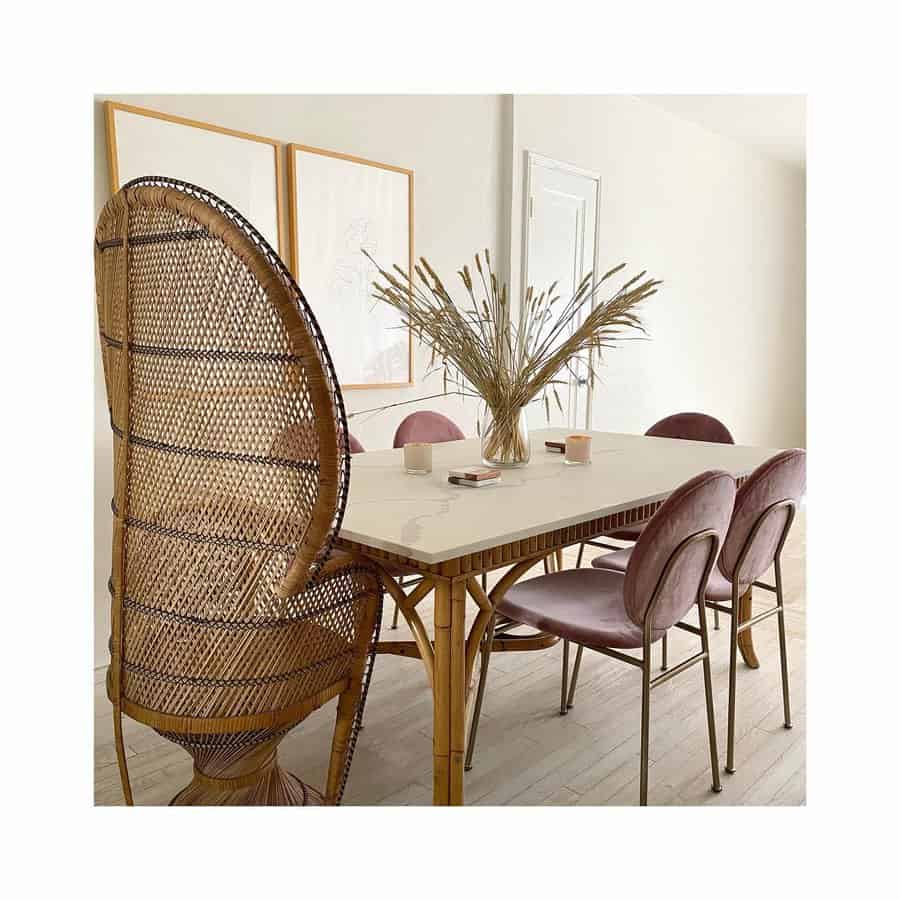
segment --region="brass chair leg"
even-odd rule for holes
[[[726,766],[726,772],[731,774],[735,773],[734,760],[735,726],[736,682],[738,639],[738,587],[735,581],[732,588],[732,605],[729,668],[729,698]]]
[[[705,604],[701,602],[699,606],[699,613],[701,636],[701,646],[705,656],[702,661],[707,717],[708,734],[710,751],[710,759],[712,774],[712,790],[717,793],[722,791],[722,787],[719,770],[712,684],[708,634]]]
[[[495,621],[495,617],[492,617],[486,630],[481,649],[481,665],[472,721],[468,738],[464,767],[465,771],[471,771],[477,733],[486,685],[489,661],[492,650]]]
[[[714,610],[714,630],[720,630],[720,624],[719,611],[716,607]]]
[[[579,644],[576,654],[569,690],[566,707],[570,710],[574,705],[574,697],[584,646]]]
[[[560,715],[563,716],[567,714],[568,708],[567,704],[568,694],[567,688],[568,676],[569,648],[569,640],[563,640],[562,672],[560,710]]]
[[[642,693],[641,726],[640,773],[640,806],[647,806],[648,780],[649,752],[650,698],[651,685],[650,673],[651,669],[649,645],[645,644],[642,668]]]
[[[788,729],[792,728],[789,692],[789,682],[786,643],[786,638],[780,558],[780,554],[775,557],[775,581],[778,610],[777,618],[778,622],[780,653],[784,713],[784,727]]]
[[[667,633],[664,633],[662,640],[662,648],[661,652],[662,656],[661,663],[661,670],[666,671],[668,667],[667,662]]]

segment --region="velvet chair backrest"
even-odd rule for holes
[[[314,433],[309,423],[302,423],[289,426],[274,439],[271,449],[272,456],[293,460],[302,460],[305,446],[314,439]],[[355,436],[347,431],[347,445],[350,455],[365,452],[365,448]]]
[[[806,490],[806,452],[800,448],[780,452],[759,466],[742,485],[736,496],[733,516],[719,559],[719,570],[731,581],[737,580],[740,586],[747,585],[764,573],[772,564],[790,514],[790,509],[782,508],[767,515],[746,551],[738,573],[736,569],[756,523],[771,506],[785,500],[799,502]]]
[[[425,410],[412,413],[401,422],[396,431],[393,443],[394,448],[401,448],[407,443],[415,442],[438,443],[465,439],[465,435],[453,421],[438,412]]]
[[[734,439],[725,425],[716,418],[702,413],[690,412],[684,412],[671,415],[657,422],[646,431],[646,436],[653,436],[728,444],[734,444]]]
[[[663,584],[659,583],[670,557],[685,540],[702,531],[713,530],[721,542],[727,530],[735,498],[735,481],[731,475],[723,471],[713,470],[697,475],[676,489],[662,505],[643,530],[633,549],[625,575],[624,600],[628,616],[641,627],[658,584],[659,594],[653,613],[653,631],[667,629],[679,621],[697,600],[700,589],[706,589],[703,581],[711,550],[710,541],[698,541],[683,550],[668,573]]]

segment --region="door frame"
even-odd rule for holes
[[[594,240],[592,267],[592,289],[596,289],[599,270],[599,248],[601,193],[601,174],[525,149],[525,181],[523,197],[523,241],[521,275],[521,290],[523,298],[528,286],[529,245],[531,224],[532,169],[534,165],[549,169],[554,169],[595,181],[595,207]],[[586,427],[590,431],[592,423],[593,387],[588,380],[587,392]],[[591,308],[595,306],[596,296],[592,300]],[[521,299],[518,312],[522,313]]]

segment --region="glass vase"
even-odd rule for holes
[[[502,468],[513,468],[525,466],[530,461],[530,444],[525,407],[504,408],[495,410],[485,404],[481,412],[480,429],[482,460],[485,465]]]

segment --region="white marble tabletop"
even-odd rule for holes
[[[737,477],[745,475],[778,450],[593,431],[592,465],[566,466],[562,454],[545,452],[544,440],[563,440],[570,430],[557,428],[533,431],[531,462],[523,468],[503,470],[501,484],[475,489],[448,484],[447,469],[480,463],[480,440],[472,439],[433,445],[433,473],[423,476],[406,475],[402,462],[402,449],[365,452],[352,456],[349,498],[340,534],[345,539],[433,564],[599,517],[664,498],[687,479],[708,469],[722,469]]]

